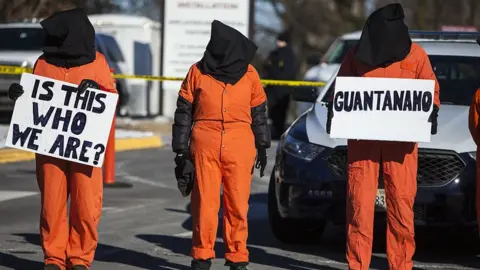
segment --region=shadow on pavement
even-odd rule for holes
[[[127,265],[145,269],[167,269],[186,270],[190,269],[189,267],[169,262],[164,259],[152,256],[148,254],[109,245],[102,244],[98,244],[95,256],[95,261],[115,263]],[[16,266],[16,269],[41,269],[44,265],[40,263],[33,265],[32,261],[23,260],[17,258],[17,261],[11,259],[12,265]],[[28,242],[36,245],[40,245],[40,238],[39,234],[16,234],[14,235],[22,237]],[[3,263],[4,259],[0,260],[0,266]]]
[[[338,269],[330,267],[301,261],[286,256],[282,256],[275,254],[268,253],[264,250],[260,248],[249,246],[250,258],[250,262],[266,266],[276,267],[282,269],[296,270],[315,269]],[[137,235],[137,237],[148,242],[153,243],[172,252],[189,256],[191,244],[191,240],[189,239],[166,235]],[[224,244],[218,241],[215,244],[215,252],[218,258],[216,259],[223,258],[222,254],[224,254]]]
[[[476,257],[479,253],[480,249],[480,243],[478,234],[473,231],[457,229],[458,230],[450,230],[442,228],[437,228],[435,229],[429,228],[428,231],[424,229],[417,229],[416,233],[417,251],[413,259],[418,262],[429,263],[456,264],[464,267],[468,267],[476,269],[480,269],[480,260]]]
[[[43,265],[44,266],[42,262],[34,261],[17,257],[17,256],[0,252],[0,266],[9,268],[14,269],[43,269]]]
[[[345,254],[345,228],[331,227],[324,233],[319,244],[307,245],[290,245],[279,242],[272,234],[268,222],[268,217],[266,209],[267,199],[267,194],[252,194],[250,198],[249,223],[249,233],[248,244],[252,254],[252,262],[262,264],[263,260],[257,261],[260,253],[267,257],[261,247],[279,248],[286,251],[317,256],[340,263],[346,263]],[[417,249],[413,259],[418,263],[441,264],[453,264],[480,269],[480,261],[476,259],[480,245],[477,236],[470,233],[461,233],[457,230],[447,234],[444,230],[430,230],[426,231],[417,229],[416,233]],[[376,223],[373,247],[373,253],[384,254],[386,250],[386,225],[382,223]],[[152,240],[160,245],[167,245],[178,240],[165,236],[151,236],[138,236],[147,241]],[[372,255],[371,268],[382,269],[388,269],[388,263],[386,258]],[[259,209],[252,209],[252,205],[264,205],[264,219],[250,218],[251,211],[259,211]],[[174,246],[172,251],[184,254],[189,253],[191,243],[189,239],[183,246]],[[192,231],[192,220],[191,216],[182,223],[182,227],[187,230]],[[217,238],[222,238],[221,205]],[[185,211],[174,209],[165,209],[169,211],[190,213],[190,204],[188,204]],[[273,261],[281,261],[281,258],[274,258],[267,259],[267,263]],[[223,250],[217,250],[218,255],[223,254]],[[413,267],[418,270],[423,268]],[[281,265],[287,265],[283,261]],[[223,248],[223,243],[219,245]],[[296,262],[286,262],[294,264]]]

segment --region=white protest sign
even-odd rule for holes
[[[89,88],[81,96],[76,93],[77,85],[23,72],[20,83],[25,91],[22,96],[17,99],[6,141],[6,146],[88,165],[98,167],[102,166],[107,143],[118,98],[118,94],[109,93],[104,91]]]
[[[435,82],[432,80],[410,79],[378,78],[354,77],[337,77],[333,102],[333,109],[334,115],[332,119],[330,138],[355,139],[390,141],[421,142],[430,142],[431,132],[431,124],[428,120],[433,108]]]

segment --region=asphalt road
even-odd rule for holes
[[[100,224],[100,240],[93,269],[103,270],[120,269],[189,269],[189,255],[192,223],[188,210],[189,200],[183,198],[177,190],[173,174],[173,154],[167,149],[156,149],[118,153],[117,158],[117,183],[127,182],[134,184],[132,188],[105,188],[103,215]],[[39,242],[38,228],[39,208],[39,196],[35,178],[35,168],[32,162],[7,164],[0,166],[0,269],[42,269],[43,254]],[[288,269],[293,270],[316,269],[346,269],[344,250],[345,242],[344,229],[329,227],[320,244],[311,246],[284,245],[278,242],[272,235],[269,228],[267,214],[267,195],[268,177],[254,177],[249,212],[249,245],[251,257],[251,269]],[[435,232],[421,237],[415,257],[417,269],[480,269],[480,260],[477,256],[477,243],[472,236],[456,233]],[[375,253],[372,259],[372,269],[388,269],[384,253],[385,247],[382,230],[378,229],[376,234],[377,240],[374,246]],[[224,269],[223,250],[220,225],[217,243],[217,257],[213,269]],[[270,153],[269,157],[273,160],[274,154]]]

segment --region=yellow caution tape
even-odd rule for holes
[[[276,80],[261,80],[262,84],[267,85],[285,86],[296,87],[306,86],[309,87],[320,87],[325,85],[325,82],[301,81]],[[161,76],[139,75],[132,75],[118,74],[114,74],[113,77],[117,79],[139,79],[153,81],[182,81],[185,79],[181,77],[167,77]],[[24,73],[32,73],[34,69],[14,66],[0,66],[0,74],[14,75],[18,75]]]
[[[32,73],[33,71],[33,69],[29,68],[25,68],[13,66],[0,66],[0,74],[5,74],[16,75],[27,72],[28,73]]]

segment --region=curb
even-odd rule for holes
[[[161,137],[155,136],[149,136],[151,137],[128,138],[119,138],[115,140],[115,152],[119,152],[144,149],[157,148],[163,147],[164,143]],[[0,164],[12,163],[26,161],[30,161],[35,159],[35,153],[27,151],[17,149],[9,148],[0,149]]]

